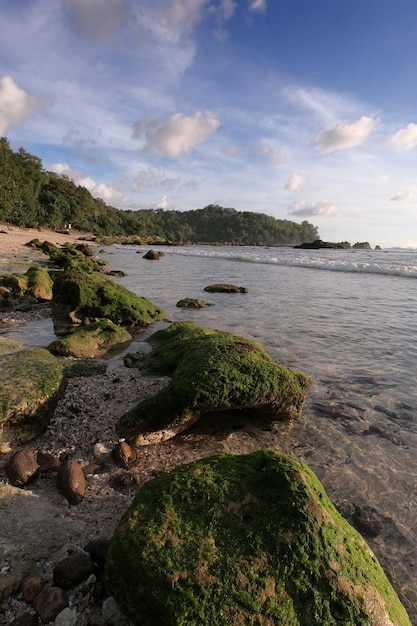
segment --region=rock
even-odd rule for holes
[[[159,252],[155,252],[155,251],[151,249],[145,253],[142,258],[150,260],[158,260],[165,255],[163,254],[165,253],[158,251]]]
[[[7,288],[15,294],[32,296],[36,301],[50,301],[52,298],[52,288],[53,282],[46,269],[36,265],[32,265],[24,274],[11,274],[0,277],[0,284]]]
[[[167,313],[154,305],[147,299],[139,296],[113,281],[112,279],[102,274],[71,271],[62,273],[55,281],[53,288],[53,305],[52,309],[53,317],[57,320],[67,319],[68,314],[73,311],[80,320],[87,317],[96,318],[106,318],[117,324],[126,324],[134,326],[146,326],[158,320],[167,319]]]
[[[30,575],[25,578],[22,582],[21,591],[23,598],[28,604],[32,604],[35,599],[44,588],[46,583],[42,576],[38,575]]]
[[[47,452],[38,451],[37,456],[37,463],[39,464],[40,472],[45,473],[53,472],[58,470],[60,466],[60,462],[59,458],[52,454]]]
[[[79,552],[74,552],[56,564],[53,570],[53,580],[55,585],[67,591],[75,587],[82,582],[87,580],[91,574],[96,574],[97,570],[90,558],[89,555]]]
[[[185,299],[179,300],[176,304],[177,307],[182,308],[203,308],[207,306],[208,304],[206,301],[198,299],[186,298]]]
[[[88,358],[103,357],[111,353],[115,353],[117,349],[120,351],[132,340],[132,335],[125,329],[107,319],[101,319],[81,328],[75,332],[64,337],[58,339],[49,344],[48,350],[54,354],[79,358]]]
[[[113,458],[118,465],[126,469],[134,462],[136,458],[136,454],[132,448],[127,442],[123,441],[124,442],[118,442],[114,447],[112,453]]]
[[[83,255],[89,257],[93,257],[94,253],[92,249],[88,244],[84,243],[79,243],[75,245],[76,249],[76,250],[80,251]]]
[[[371,249],[369,242],[358,242],[353,245],[354,250],[355,249]]]
[[[52,290],[53,282],[47,270],[41,267],[33,265],[27,270],[26,275],[28,279],[27,293],[38,301],[50,301],[52,298]]]
[[[25,450],[20,450],[14,453],[7,464],[6,471],[8,477],[11,484],[16,487],[23,487],[28,484],[32,483],[38,478],[40,470],[35,454],[31,450],[23,449]]]
[[[99,570],[102,572],[104,571],[105,563],[109,546],[109,540],[105,539],[97,539],[88,543],[83,549],[90,555],[90,559],[95,563]]]
[[[366,510],[356,505],[353,515],[352,513],[352,522],[355,527],[363,534],[370,537],[375,537],[379,535],[382,531],[382,525],[381,521],[377,517],[375,512],[371,510]]]
[[[133,489],[136,490],[141,483],[141,477],[139,473],[131,471],[121,471],[117,473],[112,475],[109,482],[112,488],[118,491],[122,492],[129,491]]]
[[[312,242],[307,242],[297,245],[293,246],[294,248],[299,249],[351,249],[351,244],[348,242],[341,242],[337,243],[325,242],[319,239]]]
[[[126,619],[120,610],[114,598],[111,596],[104,600],[102,607],[102,614],[105,624],[115,626],[121,622],[126,623]]]
[[[45,430],[56,405],[66,386],[65,365],[62,361],[53,356],[46,350],[39,348],[32,348],[0,356],[0,370],[2,374],[0,381],[0,405],[2,409],[0,416],[0,451],[7,441],[13,443],[28,441]]]
[[[82,469],[78,462],[74,460],[66,460],[61,464],[57,474],[57,485],[58,489],[67,500],[71,504],[75,505],[81,503],[85,495],[86,487],[86,480]]]
[[[301,460],[273,451],[263,450],[247,455],[222,454],[181,466],[144,484],[121,520],[111,541],[106,563],[105,581],[108,590],[124,613],[137,625],[172,624],[227,625],[232,624],[277,624],[288,626],[333,626],[337,624],[385,626],[411,626],[410,620],[372,551],[356,530],[338,513],[315,475]]]
[[[64,590],[57,587],[52,586],[44,589],[37,597],[34,603],[34,607],[41,620],[46,624],[54,621],[57,616],[64,608],[68,606],[68,599]]]
[[[310,379],[303,373],[277,365],[260,344],[245,338],[196,325],[190,322],[178,322],[152,335],[149,340],[155,349],[141,361],[152,374],[171,376],[170,383],[156,395],[141,402],[121,417],[116,427],[119,435],[139,445],[146,445],[168,439],[188,428],[204,414],[219,412],[244,410],[247,415],[255,417],[261,415],[270,420],[295,418],[300,415],[306,394],[311,384]]]
[[[76,626],[78,617],[77,614],[77,610],[66,607],[56,617],[54,622],[54,626]]]
[[[240,287],[230,284],[214,284],[208,286],[204,288],[204,291],[211,293],[248,293],[248,289],[244,287]]]
[[[112,453],[112,449],[100,442],[99,442],[94,445],[94,458],[98,460],[99,461],[104,462],[108,461]]]

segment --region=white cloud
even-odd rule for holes
[[[166,174],[165,169],[161,167],[162,168],[156,169],[148,168],[140,171],[136,177],[133,184],[133,190],[140,193],[143,193],[156,188],[161,187],[171,189],[178,185],[181,180],[178,178],[170,177]]]
[[[390,197],[390,201],[410,201],[415,199],[417,194],[413,191],[409,190],[407,191],[400,191],[395,194],[391,199]]]
[[[294,202],[288,209],[288,214],[301,217],[321,216],[322,217],[332,217],[336,215],[338,211],[336,205],[330,202],[322,201],[315,204],[309,204],[304,201]]]
[[[389,137],[388,141],[392,144],[397,148],[401,150],[409,150],[414,149],[417,145],[417,124],[411,123],[404,128],[397,131],[396,133]]]
[[[263,141],[258,145],[257,152],[258,154],[268,159],[272,165],[276,166],[281,164],[285,161],[285,157],[281,151],[277,148],[267,141]]]
[[[312,145],[318,147],[323,153],[329,153],[337,150],[346,149],[362,145],[374,130],[379,121],[376,117],[362,116],[358,121],[350,123],[346,122],[342,122],[338,124],[333,128],[326,129],[320,132],[312,141]]]
[[[303,188],[305,184],[305,179],[300,175],[296,173],[293,173],[289,178],[285,186],[284,187],[286,191],[293,192],[299,190]]]
[[[166,157],[173,158],[177,158],[188,153],[194,148],[207,140],[209,136],[216,132],[220,125],[220,122],[216,115],[208,111],[204,112],[197,112],[192,116],[187,116],[181,113],[177,113],[171,116],[166,123],[160,123],[159,119],[155,117],[151,117],[139,120],[134,124],[134,136],[139,137],[144,136],[145,140],[144,150],[155,154],[160,158]]]
[[[267,7],[267,0],[249,0],[249,9],[252,11],[265,11]]]
[[[37,113],[42,111],[47,108],[51,101],[47,98],[42,98],[29,95],[15,83],[12,77],[8,75],[0,75],[0,135],[5,135],[8,129],[13,126],[18,126]]]
[[[93,196],[102,198],[106,204],[117,206],[126,204],[128,200],[125,195],[114,187],[110,187],[102,183],[98,183],[92,179],[92,178],[77,170],[72,169],[67,163],[54,163],[49,166],[49,170],[61,176],[66,175],[78,185],[85,187]]]

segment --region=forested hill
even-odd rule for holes
[[[279,220],[265,214],[252,212],[241,212],[231,208],[224,208],[217,205],[210,205],[203,209],[186,211],[144,210],[121,210],[107,205],[100,199],[94,198],[86,188],[77,185],[67,177],[43,170],[41,159],[20,148],[16,153],[12,150],[6,138],[0,138],[0,221],[19,226],[58,229],[65,228],[67,224],[83,232],[90,232],[96,235],[151,237],[160,237],[172,242],[223,242],[244,244],[293,245],[319,239],[317,228],[305,220],[301,224],[286,220]]]

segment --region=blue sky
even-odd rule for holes
[[[267,213],[277,218],[311,222],[319,227],[320,238],[331,241],[368,241],[374,246],[417,246],[417,3],[413,0],[139,0],[0,0],[0,135],[7,137],[15,151],[21,146],[42,159],[45,169],[65,174],[111,205],[124,209],[159,208],[182,210],[201,208],[209,204]]]

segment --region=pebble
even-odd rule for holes
[[[61,611],[56,617],[54,622],[55,626],[76,626],[77,622],[77,610],[67,607]]]
[[[39,475],[40,469],[33,451],[25,449],[14,452],[6,466],[6,472],[11,484],[16,487],[22,487],[35,481]]]
[[[45,587],[45,580],[41,577],[43,576],[35,575],[28,576],[22,581],[21,590],[23,598],[28,604],[32,604],[36,598]]]
[[[56,564],[53,571],[53,580],[56,586],[60,587],[65,590],[69,590],[72,589],[80,583],[88,579],[90,575],[96,573],[96,568],[88,555],[80,552],[74,552]]]
[[[46,624],[54,621],[57,616],[64,608],[68,606],[68,600],[67,595],[63,589],[53,586],[44,589],[37,597],[34,602],[34,607],[41,620]]]
[[[84,498],[86,489],[86,482],[83,470],[78,462],[74,460],[66,460],[60,466],[57,475],[57,486],[59,490],[70,503],[75,505],[81,503]]]

